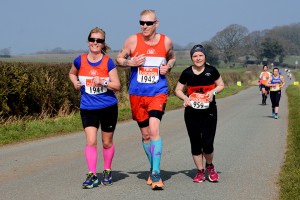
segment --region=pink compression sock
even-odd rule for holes
[[[111,147],[106,149],[104,147],[103,150],[104,166],[104,170],[109,169],[111,169],[111,166],[114,155],[115,149],[113,144]]]
[[[95,174],[96,174],[96,170],[97,162],[98,157],[97,146],[90,146],[86,145],[85,149],[85,153],[86,161],[88,168],[89,171]]]

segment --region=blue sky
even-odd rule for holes
[[[207,1],[199,0],[125,0],[114,1],[112,0],[104,1],[97,0],[81,1],[75,0],[71,1],[61,0],[42,1],[40,0],[1,0],[0,9],[0,19],[1,23],[0,38],[0,49],[10,47],[10,51],[12,55],[33,53],[44,50],[49,50],[59,47],[66,50],[70,49],[74,50],[87,49],[87,36],[90,30],[96,26],[103,28],[107,32],[106,40],[108,45],[114,50],[119,50],[122,46],[125,39],[130,35],[140,31],[138,22],[140,11],[147,9],[153,9],[156,11],[160,25],[157,32],[163,33],[172,38],[174,43],[184,46],[191,42],[198,43],[209,40],[218,32],[232,24],[238,24],[246,27],[250,32],[260,30],[270,29],[276,26],[287,25],[300,22],[300,0],[294,0],[211,0]]]

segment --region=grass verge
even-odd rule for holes
[[[299,127],[300,119],[300,89],[299,85],[297,86],[292,85],[287,88],[288,101],[289,115],[288,129],[287,142],[287,147],[285,155],[285,161],[281,170],[279,178],[280,190],[280,200],[300,199],[300,155],[300,125]],[[300,70],[296,74],[296,79],[300,81]]]

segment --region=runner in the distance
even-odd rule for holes
[[[276,66],[274,69],[273,67],[273,73],[271,77],[269,79],[267,83],[267,86],[270,87],[270,97],[272,104],[272,116],[276,119],[278,119],[279,105],[280,100],[281,96],[281,90],[285,83],[284,80],[283,76],[279,74],[279,70]]]
[[[208,173],[208,179],[213,182],[217,182],[219,178],[218,174],[214,167],[213,163],[214,141],[217,123],[217,108],[215,100],[215,95],[224,89],[224,84],[221,76],[216,68],[207,64],[205,50],[202,45],[196,45],[191,49],[190,54],[193,64],[193,65],[185,69],[182,73],[177,84],[175,91],[177,96],[184,101],[185,110],[184,117],[191,145],[191,151],[194,162],[197,168],[197,173],[193,180],[195,182],[202,182],[206,180],[205,173]],[[187,86],[187,94],[184,94],[184,86]],[[206,159],[205,170],[204,169],[203,157]]]
[[[145,10],[140,13],[140,23],[141,33],[134,34],[127,38],[121,50],[116,59],[118,64],[122,67],[131,67],[129,91],[132,114],[133,119],[136,120],[141,131],[142,135],[142,143],[146,154],[150,163],[150,175],[146,184],[152,185],[152,189],[162,189],[164,185],[160,175],[160,165],[162,150],[162,139],[159,130],[160,124],[165,108],[167,102],[168,86],[166,76],[175,63],[176,59],[173,49],[173,44],[171,39],[163,34],[157,33],[156,30],[159,24],[156,14],[154,10]]]
[[[259,77],[261,79],[262,93],[262,105],[266,105],[267,95],[268,97],[269,91],[269,87],[265,84],[267,84],[267,82],[271,76],[271,74],[272,73],[268,72],[268,67],[269,66],[265,65],[263,67],[263,73],[262,71]]]
[[[258,82],[260,94],[262,93],[262,88],[261,79],[259,77]]]

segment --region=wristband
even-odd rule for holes
[[[215,89],[213,92],[213,95],[216,95],[217,93],[217,91]]]

